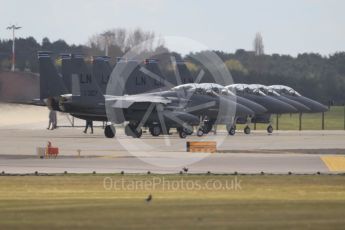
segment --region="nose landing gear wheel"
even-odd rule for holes
[[[227,130],[229,135],[233,135],[231,136],[235,135],[236,131],[236,126],[235,125],[227,124],[226,127]]]
[[[104,131],[105,136],[108,138],[114,138],[114,137],[116,133],[116,131],[115,127],[114,127],[111,125],[106,125]]]
[[[198,129],[197,134],[198,137],[202,137],[204,133],[202,129]]]
[[[249,126],[246,126],[244,129],[244,133],[248,135],[249,133],[250,135],[251,130]]]
[[[203,134],[207,134],[212,130],[214,122],[208,121],[204,121],[204,123],[200,128],[202,129],[203,133]]]
[[[186,131],[182,129],[182,130],[179,131],[179,134],[180,138],[185,139],[187,136],[187,132]]]
[[[273,128],[270,124],[267,128],[267,132],[270,134],[273,133]]]
[[[229,135],[233,136],[234,134],[235,136],[236,131],[234,127],[231,127],[228,131]]]

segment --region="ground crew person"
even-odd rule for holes
[[[50,108],[49,116],[49,120],[48,129],[47,127],[48,131],[50,129],[52,130],[57,128],[57,118],[56,111],[55,111],[51,109]]]
[[[91,134],[93,134],[93,121],[91,120],[86,120],[86,124],[85,128],[84,133],[87,133],[88,127],[92,128],[91,129]]]

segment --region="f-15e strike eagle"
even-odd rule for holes
[[[141,137],[143,127],[147,127],[152,135],[169,134],[170,128],[176,128],[180,137],[184,138],[193,132],[193,127],[198,127],[197,132],[198,137],[209,132],[214,124],[226,124],[230,135],[235,135],[236,123],[248,123],[248,120],[269,123],[270,114],[276,114],[302,112],[321,112],[326,110],[324,106],[312,100],[301,96],[290,88],[279,86],[271,86],[236,84],[224,87],[215,83],[189,83],[176,86],[168,83],[159,70],[156,59],[148,59],[143,61],[118,59],[117,65],[121,68],[123,73],[129,75],[129,79],[122,85],[123,89],[121,93],[108,94],[112,90],[107,90],[108,83],[113,80],[111,76],[112,68],[109,63],[109,57],[94,57],[92,69],[86,64],[82,55],[65,54],[61,55],[62,62],[61,75],[57,70],[53,63],[49,52],[38,52],[40,68],[40,87],[41,91],[40,102],[44,101],[51,109],[68,113],[75,117],[88,120],[105,121],[114,124],[126,122],[125,133],[136,138]],[[110,138],[115,136],[115,128],[109,123],[105,128],[105,136]],[[182,82],[190,82],[191,76],[185,67]],[[269,125],[267,131],[272,133],[273,127]],[[245,129],[245,133],[251,133],[248,125]],[[120,78],[122,74],[118,74],[115,78]]]

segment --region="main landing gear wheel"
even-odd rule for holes
[[[270,124],[267,128],[267,132],[270,134],[273,133],[273,128]]]
[[[152,136],[159,136],[161,133],[161,127],[157,125],[155,125],[151,127],[150,126],[149,130]]]
[[[176,129],[178,133],[184,132],[185,133],[187,134],[185,135],[192,135],[193,133],[193,129],[189,129],[181,127],[177,127]]]
[[[137,130],[137,126],[132,124],[127,124],[125,127],[125,134],[128,136],[132,136],[134,138],[140,138],[142,135],[142,129]]]
[[[244,133],[248,135],[249,133],[250,135],[251,130],[249,126],[246,126],[244,129]]]
[[[136,127],[133,127],[132,133],[132,137],[135,138],[140,138],[141,137],[143,132],[141,128],[140,128],[138,131]]]
[[[116,133],[116,130],[114,126],[110,125],[106,125],[104,131],[105,136],[108,138],[114,138]]]

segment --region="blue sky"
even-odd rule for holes
[[[58,0],[53,1],[43,0],[0,0],[0,39],[10,38],[10,32],[5,29],[9,24],[14,23],[24,27],[17,34],[22,37],[33,36],[39,41],[46,36],[53,40],[61,38],[70,43],[85,44],[91,35],[102,32],[106,29],[120,27],[131,29],[140,27],[146,30],[151,30],[162,36],[183,36],[197,41],[212,49],[233,52],[237,49],[241,48],[250,50],[256,32],[260,32],[263,37],[266,53],[295,54],[306,52],[317,52],[326,55],[339,51],[345,51],[345,1],[339,0],[243,0],[239,1],[223,0],[126,0]]]

